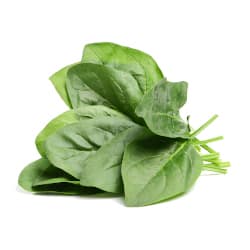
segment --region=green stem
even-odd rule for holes
[[[230,167],[230,162],[226,162],[214,161],[216,162],[212,162],[208,164],[203,164],[203,166],[215,168],[221,168]]]
[[[215,163],[203,164],[202,166],[204,170],[207,170],[221,173],[225,173],[228,171],[224,168],[226,168],[230,166],[230,162],[217,162],[219,163]]]
[[[227,170],[225,169],[215,168],[203,166],[203,170],[215,172],[225,174],[227,173]]]
[[[218,115],[214,115],[206,122],[196,130],[192,133],[190,134],[190,138],[193,142],[195,147],[199,149],[197,150],[200,151],[200,147],[207,151],[207,152],[211,154],[201,156],[203,161],[211,162],[208,164],[203,164],[202,166],[203,170],[205,170],[219,173],[226,174],[227,172],[225,168],[230,166],[230,162],[221,162],[219,158],[219,153],[218,153],[213,149],[206,144],[209,143],[216,141],[221,140],[224,138],[221,136],[216,137],[206,140],[200,141],[195,137],[199,134],[211,124],[214,120],[218,118]]]
[[[220,136],[216,137],[205,140],[199,141],[198,139],[196,143],[202,145],[213,142],[221,140],[225,139],[224,138],[223,136]]]
[[[230,162],[217,162],[219,163],[214,163],[219,167],[224,167],[225,168],[226,167],[230,167],[231,166]]]
[[[216,165],[221,162],[219,158],[215,159],[205,159],[204,161],[211,163],[216,164]]]
[[[218,160],[219,158],[219,153],[210,153],[212,154],[202,155],[202,159],[205,161],[212,160]]]
[[[210,147],[208,145],[204,144],[205,145],[199,145],[208,152],[211,153],[218,153]]]
[[[229,162],[223,162],[218,159],[212,160],[214,159],[210,159],[206,160],[203,160],[211,163],[207,164],[208,165],[214,167],[223,168],[221,167],[225,168],[226,166],[226,168],[231,166],[231,163]]]
[[[216,119],[218,118],[218,115],[215,115],[213,116],[206,122],[200,127],[192,133],[191,133],[190,137],[194,138],[195,137],[200,133],[207,127]]]

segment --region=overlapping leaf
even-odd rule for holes
[[[91,63],[104,65],[126,72],[130,74],[135,78],[138,83],[138,85],[141,90],[143,94],[149,90],[159,81],[163,78],[163,74],[157,64],[151,56],[141,51],[134,49],[122,46],[113,43],[109,43],[95,43],[86,45],[83,52],[82,61],[84,63]]]
[[[92,44],[87,44],[84,48],[82,59],[80,63],[72,64],[65,67],[54,74],[50,78],[56,89],[64,101],[69,107],[73,107],[72,102],[79,107],[80,103],[76,103],[74,97],[73,100],[69,97],[68,91],[66,85],[67,73],[70,68],[75,65],[79,64],[88,63],[102,65],[121,71],[129,75],[134,78],[143,94],[147,92],[151,87],[163,78],[163,74],[157,64],[152,57],[145,53],[141,51],[126,47],[117,44],[111,43],[94,43]],[[93,105],[97,103],[102,105],[104,100],[99,96],[85,86],[85,90],[81,85],[81,102],[91,104]],[[110,104],[104,102],[105,104],[110,105]],[[77,82],[77,78],[74,80]]]
[[[55,133],[48,138],[45,143],[46,155],[51,163],[57,167],[63,170],[76,178],[80,179],[82,168],[84,167],[84,163],[89,156],[95,154],[98,149],[109,142],[123,131],[135,126],[133,122],[123,119],[103,117],[85,121],[80,121],[80,122],[65,126],[64,128],[60,129]]]
[[[21,173],[19,177],[19,185],[29,191],[38,193],[81,194],[91,194],[105,191],[111,193],[124,193],[127,206],[144,206],[165,200],[188,191],[199,176],[203,168],[211,171],[226,172],[221,168],[229,165],[219,161],[218,154],[194,137],[215,118],[211,119],[194,133],[190,134],[189,125],[180,118],[180,108],[186,103],[187,95],[187,82],[172,83],[163,78],[163,74],[152,57],[140,51],[111,43],[94,43],[85,46],[81,61],[65,67],[54,74],[50,78],[58,93],[70,109],[49,122],[36,138],[36,147],[43,158],[28,165]],[[197,151],[201,146],[209,151],[209,155],[201,156]],[[202,166],[204,160],[209,163]]]
[[[179,113],[179,109],[186,103],[187,95],[187,82],[180,82],[174,83],[163,79],[148,92],[144,96],[141,102],[137,107],[135,112],[138,116],[143,118],[151,131],[158,135],[171,138],[187,138],[189,135],[189,131],[188,124],[182,120]]]
[[[125,72],[114,69],[106,66],[87,63],[74,66],[70,68],[68,72],[66,85],[71,102],[73,107],[76,108],[86,105],[105,105],[111,107],[118,110],[127,115],[135,119],[136,118],[134,111],[137,105],[141,99],[143,95],[140,89],[136,80],[129,74]]]
[[[43,158],[33,162],[27,166],[23,169],[19,176],[18,182],[21,187],[28,191],[38,193],[45,193],[68,194],[74,194],[78,195],[83,194],[94,194],[102,191],[95,188],[84,187],[80,185],[79,180],[78,180],[57,168],[55,168],[47,159]]]
[[[201,171],[202,161],[200,156],[190,142],[186,140],[180,140],[180,141],[162,138],[154,136],[146,139],[133,142],[126,148],[122,165],[122,175],[124,184],[126,204],[130,206],[139,206],[151,204],[165,200],[185,192],[190,188],[199,176]]]

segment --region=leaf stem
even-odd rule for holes
[[[190,137],[192,137],[192,138],[196,136],[200,133],[211,124],[214,120],[218,118],[218,115],[215,115],[213,116],[206,122],[200,127],[192,133],[191,133]]]
[[[231,166],[230,162],[216,162],[215,164],[219,167],[230,167]]]
[[[212,161],[214,162],[210,161],[212,162],[208,164],[203,164],[204,166],[216,168],[222,168],[229,167],[231,166],[230,162],[223,162],[218,159],[217,161]]]
[[[211,138],[206,140],[202,140],[202,141],[197,140],[196,143],[201,145],[204,144],[202,145],[209,143],[221,140],[225,139],[224,138],[223,136],[219,136],[217,137]]]
[[[204,165],[203,166],[203,170],[205,170],[219,173],[226,174],[227,172],[227,170],[226,169],[216,168],[208,167]]]
[[[219,158],[219,153],[210,153],[212,154],[202,155],[202,159],[205,161],[212,160],[218,160]]]
[[[209,145],[203,144],[205,145],[199,145],[208,152],[211,153],[217,153],[215,150],[208,146]]]

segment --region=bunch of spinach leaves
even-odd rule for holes
[[[187,192],[200,175],[202,170],[207,170],[221,173],[225,173],[229,163],[221,161],[217,152],[206,144],[223,138],[218,137],[203,141],[197,140],[197,135],[218,116],[213,117],[196,131],[192,131],[188,123],[181,118],[179,110],[186,103],[188,83],[184,82],[170,82],[164,78],[160,69],[152,57],[138,50],[111,43],[95,43],[86,45],[80,62],[67,66],[54,74],[50,78],[60,96],[68,106],[70,110],[53,119],[38,135],[36,139],[36,146],[42,158],[24,168],[19,177],[19,185],[26,190],[37,193],[51,193],[85,195],[102,192],[117,193],[125,196],[125,201],[128,206],[142,206],[159,202]]]

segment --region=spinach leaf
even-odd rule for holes
[[[52,120],[46,125],[44,129],[40,132],[36,138],[35,142],[38,150],[41,155],[41,156],[46,157],[44,146],[44,143],[47,138],[54,133],[59,129],[69,124],[75,123],[81,120],[85,120],[92,119],[96,117],[116,117],[122,119],[130,120],[131,119],[118,111],[112,109],[105,106],[99,105],[94,106],[88,105],[86,105],[82,107],[75,110],[70,110],[63,113]]]
[[[79,180],[68,174],[60,169],[55,167],[45,158],[44,157],[43,161],[47,160],[47,169],[46,167],[42,168],[41,167],[42,164],[36,164],[37,169],[35,170],[38,170],[40,166],[40,171],[38,175],[34,178],[32,185],[33,187],[36,186],[46,185],[60,183],[65,183],[78,184],[79,186]]]
[[[185,104],[187,97],[187,82],[180,82],[174,83],[163,79],[152,89],[148,93],[144,95],[143,99],[137,107],[135,111],[136,114],[144,119],[147,125],[152,132],[158,135],[171,138],[181,137],[182,138],[187,138],[189,135],[189,130],[188,125],[181,118],[179,114],[179,109]]]
[[[73,123],[79,121],[79,118],[73,110],[70,110],[63,113],[55,118],[46,125],[38,135],[36,138],[35,143],[38,150],[41,155],[45,157],[46,156],[44,146],[44,142],[47,138],[49,136],[55,132],[59,129],[65,126],[65,125]]]
[[[134,112],[137,105],[141,99],[143,95],[138,85],[138,82],[128,73],[111,68],[106,66],[88,63],[84,63],[71,67],[68,71],[66,84],[68,92],[73,108],[77,108],[83,105],[99,105],[99,104],[112,107],[127,115],[136,120],[137,118]]]
[[[125,201],[128,206],[144,206],[162,201],[183,193],[189,190],[189,189],[200,175],[202,162],[200,156],[196,151],[192,144],[189,140],[177,140],[162,138],[154,136],[149,138],[133,142],[126,147],[122,164],[122,177],[124,185],[125,195]]]
[[[129,117],[122,113],[118,111],[102,105],[85,105],[75,110],[76,115],[80,117],[79,118],[80,120],[84,120],[93,119],[97,117],[116,117],[121,119],[130,120],[131,120]]]
[[[105,65],[131,74],[137,81],[142,93],[145,93],[152,88],[152,86],[163,78],[163,74],[157,64],[151,56],[141,51],[127,47],[122,46],[112,43],[107,42],[103,43],[94,43],[86,45],[83,52],[82,63],[91,63]]]
[[[84,187],[78,184],[65,182],[61,182],[63,183],[56,183],[48,185],[39,185],[33,186],[33,192],[38,193],[46,194],[69,195],[94,195],[99,193],[103,193],[103,191],[95,188],[88,187]]]
[[[102,117],[79,122],[68,125],[60,129],[55,133],[47,138],[45,145],[46,155],[50,162],[55,166],[59,168],[78,179],[80,179],[82,170],[84,166],[86,160],[90,155],[95,154],[98,149],[102,146],[110,141],[117,135],[123,131],[131,127],[135,126],[135,123],[128,120],[111,117]]]
[[[55,88],[63,100],[64,100],[65,104],[71,108],[72,108],[71,102],[70,102],[66,88],[66,78],[67,72],[69,68],[76,64],[77,63],[73,64],[72,64],[65,67],[55,73],[49,78],[53,84]]]
[[[151,56],[141,51],[127,47],[112,43],[93,43],[85,46],[82,58],[82,63],[89,63],[109,66],[111,68],[126,72],[135,79],[142,93],[145,93],[152,88],[153,85],[163,78],[163,74],[157,64]],[[71,92],[71,98],[69,98],[68,87],[66,87],[66,78],[68,70],[75,65],[80,64],[80,63],[76,63],[67,66],[54,73],[50,78],[57,91],[66,104],[71,108],[78,107],[84,103],[93,105],[98,104],[103,104],[108,106],[112,105],[104,99],[85,85],[80,87],[78,98]],[[75,88],[78,84],[78,80],[76,76],[75,81]]]
[[[36,139],[37,148],[43,158],[28,165],[21,173],[19,177],[19,185],[29,191],[39,193],[74,194],[89,194],[106,191],[110,193],[125,193],[126,204],[130,206],[142,206],[157,203],[188,191],[203,170],[212,171],[218,173],[226,173],[230,163],[221,161],[219,154],[206,144],[223,139],[219,136],[205,140],[199,140],[196,136],[216,119],[217,115],[212,117],[195,131],[185,122],[180,117],[180,109],[186,103],[187,95],[187,82],[172,83],[163,78],[163,74],[152,57],[141,51],[111,43],[93,43],[85,46],[81,62],[67,66],[49,77],[60,96],[71,110],[63,113],[52,120],[38,135]]]
[[[99,192],[97,189],[80,186],[79,181],[73,177],[67,174],[61,170],[52,166],[50,162],[46,158],[42,158],[33,162],[27,166],[23,169],[19,176],[18,182],[21,187],[26,190],[31,192],[40,193],[48,193],[69,194],[89,194]]]
[[[82,186],[87,186],[96,187],[105,191],[116,193],[121,193],[123,190],[123,185],[121,177],[121,168],[123,153],[126,146],[128,144],[137,138],[147,135],[150,133],[146,128],[139,126],[133,126],[116,135],[113,139],[104,145],[94,154],[89,156],[86,160],[82,169],[80,182]]]

